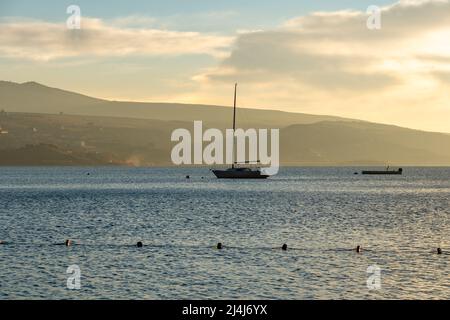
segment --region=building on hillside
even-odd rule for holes
[[[8,131],[4,129],[0,126],[0,134],[8,134],[9,132]]]

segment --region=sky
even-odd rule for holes
[[[111,100],[194,103],[224,105],[232,105],[234,83],[239,82],[239,106],[341,116],[431,131],[450,132],[450,0],[403,0],[399,1],[355,0],[340,1],[272,0],[210,0],[122,1],[0,0],[0,80],[20,82],[35,81],[51,86]],[[78,5],[81,10],[81,29],[71,30],[66,27],[69,5]],[[367,26],[367,7],[377,5],[381,11],[381,29],[370,30]]]

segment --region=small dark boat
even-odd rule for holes
[[[254,168],[250,167],[239,167],[237,162],[234,162],[231,167],[232,168],[224,169],[217,169],[211,170],[218,179],[266,179],[271,176],[265,173],[264,173],[262,169],[258,167]],[[237,88],[237,84],[235,84],[234,97],[233,120],[233,133],[236,129],[236,108]],[[232,156],[233,162],[234,160],[234,146],[233,147]],[[258,164],[261,162],[259,160],[255,162]],[[250,161],[246,161],[244,164],[250,163]]]
[[[386,169],[387,170],[375,170],[369,171],[371,170],[366,171],[362,171],[362,174],[369,175],[402,175],[403,171],[402,167],[396,170],[390,170],[388,166]]]
[[[258,168],[254,169],[246,167],[244,168],[233,167],[228,169],[222,170],[212,170],[216,177],[220,179],[265,179],[269,177],[269,175],[265,174]]]

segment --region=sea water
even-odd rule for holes
[[[450,168],[405,168],[403,176],[374,176],[354,175],[362,168],[282,168],[278,175],[268,180],[218,180],[207,168],[37,167],[1,167],[0,172],[0,240],[5,242],[0,247],[0,299],[450,299]],[[79,268],[79,289],[71,289],[67,282],[74,275],[67,272],[70,265]],[[364,250],[359,254],[352,250],[359,244]],[[74,246],[59,245],[72,238]],[[215,248],[218,242],[224,243],[222,251]],[[444,250],[442,255],[435,254],[438,246]],[[135,247],[138,240],[143,242],[143,248]],[[288,245],[287,252],[280,249],[283,243]]]

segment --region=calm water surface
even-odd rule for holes
[[[285,168],[278,176],[266,181],[223,181],[215,179],[207,169],[87,168],[0,168],[0,239],[7,242],[0,246],[0,299],[184,299],[414,299],[450,299],[450,168],[406,168],[404,176],[370,176],[352,175],[356,168]],[[74,264],[81,268],[81,290],[67,290],[67,267]],[[369,290],[367,286],[367,268],[374,265],[381,267],[381,290]],[[76,245],[69,247],[54,244],[63,242],[67,238],[74,239]],[[359,244],[366,249],[361,255],[349,250]],[[225,248],[220,251],[213,249],[216,242],[222,242]],[[277,248],[286,242],[291,249],[285,252]],[[444,255],[434,254],[438,245],[444,249]],[[134,244],[141,240],[145,246],[138,249]]]

